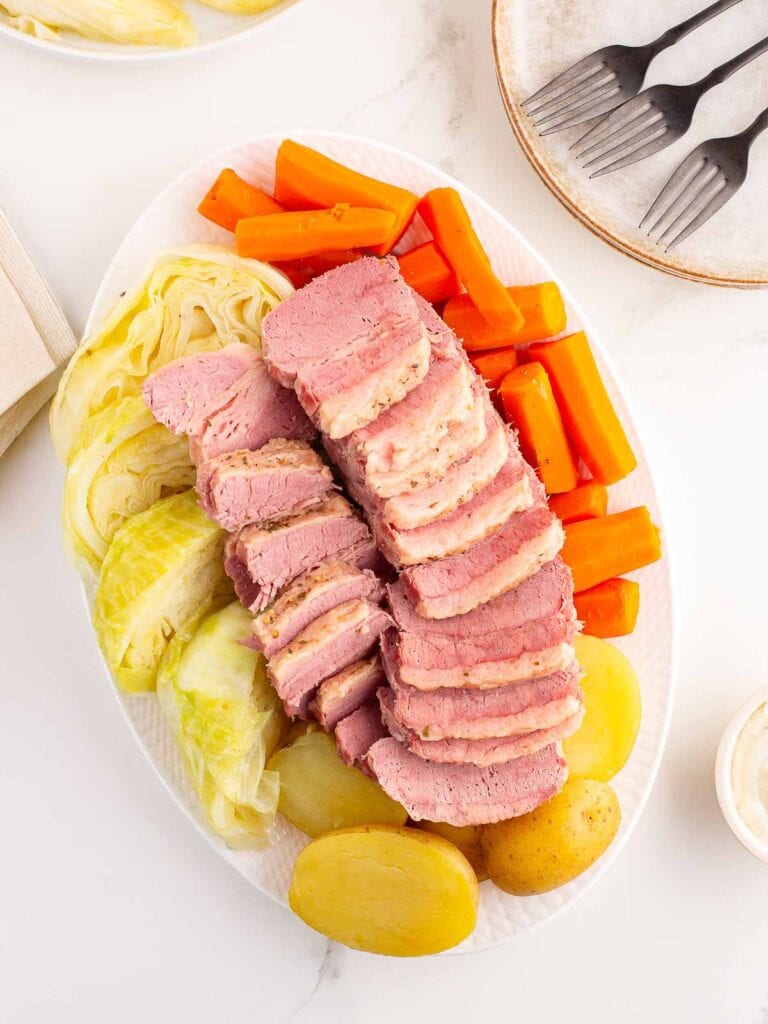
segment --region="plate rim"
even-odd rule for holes
[[[545,185],[571,215],[594,235],[622,254],[628,256],[637,262],[677,278],[718,287],[745,290],[760,290],[768,287],[768,278],[746,278],[722,276],[699,271],[686,271],[664,260],[663,256],[653,257],[631,245],[583,210],[560,185],[531,144],[523,128],[523,122],[517,107],[505,84],[500,53],[499,29],[503,5],[512,5],[516,0],[492,0],[492,48],[497,83],[506,114],[516,140],[528,161]]]
[[[252,16],[254,21],[219,37],[185,47],[150,47],[131,44],[110,44],[100,40],[89,40],[93,44],[116,47],[112,49],[91,48],[77,43],[71,44],[54,39],[48,40],[23,32],[0,19],[0,35],[32,48],[37,52],[47,52],[74,60],[93,61],[105,63],[136,63],[169,60],[181,60],[217,50],[239,41],[243,41],[283,15],[287,15],[305,5],[310,0],[279,0],[274,6]],[[76,39],[77,33],[71,33]]]
[[[371,147],[413,164],[429,174],[437,173],[448,184],[468,194],[493,218],[501,222],[518,244],[536,258],[575,309],[628,412],[637,441],[638,454],[647,468],[660,529],[668,539],[667,519],[657,486],[645,439],[645,432],[605,344],[584,309],[546,259],[512,222],[477,192],[431,162],[394,145],[352,133],[309,129],[287,132],[271,132],[247,137],[207,154],[190,164],[168,182],[142,209],[124,235],[107,266],[94,296],[84,330],[84,337],[88,337],[116,299],[111,277],[135,231],[154,205],[172,195],[185,178],[212,161],[225,161],[246,146],[278,142],[288,137],[300,139],[309,145],[322,146],[323,140],[337,139],[353,146]],[[622,819],[625,828],[603,856],[590,870],[589,877],[582,881],[579,890],[544,917],[527,925],[516,933],[502,936],[475,949],[455,948],[438,955],[463,956],[500,946],[546,925],[574,906],[609,870],[625,847],[647,805],[666,749],[676,697],[679,655],[679,623],[675,557],[668,542],[663,560],[669,597],[669,655],[664,710],[657,733],[656,748],[632,816]],[[261,893],[284,907],[287,903],[243,874],[228,855],[228,850],[197,815],[185,807],[151,755],[124,703],[130,696],[119,691],[104,659],[102,659],[115,698],[146,759],[179,809],[232,868]],[[83,584],[86,604],[89,608],[87,585]]]

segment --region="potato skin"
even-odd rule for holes
[[[584,721],[578,731],[563,743],[563,751],[571,776],[607,782],[619,772],[629,758],[635,743],[641,722],[642,712],[640,690],[636,674],[628,660],[614,645],[596,637],[582,635],[576,638],[575,646],[577,659],[586,673],[582,683],[585,705]]]
[[[401,957],[428,955],[453,947],[469,935],[475,927],[478,901],[478,882],[468,861],[454,845],[438,836],[414,829],[385,826],[364,826],[331,832],[311,842],[298,856],[289,890],[290,908],[311,927],[334,940],[361,951]]]
[[[480,827],[471,825],[459,827],[444,823],[422,821],[416,826],[423,830],[442,837],[457,846],[467,859],[475,872],[479,882],[488,879],[488,873],[486,869],[481,844]]]
[[[505,891],[519,896],[541,894],[560,887],[575,878],[596,862],[613,841],[621,821],[621,811],[615,792],[605,783],[584,779],[573,779],[568,781],[561,792],[539,808],[525,815],[481,828],[481,843],[488,873],[495,884]]]

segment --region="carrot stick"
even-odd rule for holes
[[[375,252],[381,256],[391,250],[411,222],[418,203],[418,197],[410,191],[380,181],[355,171],[310,148],[286,139],[279,147],[276,162],[275,194],[279,201],[291,210],[302,210],[332,207],[340,203],[347,203],[353,206],[390,211],[394,216],[392,226],[382,242],[370,243]]]
[[[495,351],[489,351],[470,356],[470,360],[478,374],[483,377],[490,389],[497,388],[505,376],[518,366],[517,351],[513,348],[506,348]]]
[[[453,270],[442,255],[433,241],[429,241],[398,257],[400,272],[407,283],[424,298],[431,303],[439,303],[459,291],[459,283]]]
[[[577,450],[597,481],[606,484],[614,483],[628,475],[638,464],[603,383],[585,334],[580,332],[555,341],[531,346],[527,357],[544,365],[549,375],[568,432]]]
[[[456,295],[447,302],[442,317],[461,339],[466,350],[470,352],[503,347],[514,344],[521,345],[539,341],[561,333],[565,329],[567,320],[564,304],[558,286],[552,282],[525,286],[512,286],[507,289],[525,320],[521,328],[515,327],[516,319],[513,323],[495,327],[486,321],[468,294]]]
[[[314,256],[279,262],[275,264],[291,280],[295,287],[301,287],[317,277],[336,267],[350,263],[360,258],[363,254],[358,248],[348,250],[337,250],[320,253]]]
[[[283,212],[283,207],[269,194],[245,181],[232,169],[224,169],[198,206],[198,213],[229,231],[234,231],[237,221],[242,218]]]
[[[592,480],[577,487],[573,491],[555,496],[550,501],[550,506],[564,524],[582,520],[605,516],[607,511],[608,493],[604,486]]]
[[[558,408],[545,370],[540,365],[531,363],[517,368],[505,376],[498,388],[507,420],[518,430],[521,450],[526,460],[538,469],[540,477],[548,494],[572,491],[578,482],[577,468],[567,440]]]
[[[625,579],[619,578],[607,580],[588,590],[576,594],[574,600],[578,617],[584,624],[583,630],[586,634],[602,638],[609,638],[629,635],[634,631],[639,611],[640,595],[639,583]]]
[[[340,249],[378,245],[391,234],[396,215],[388,211],[350,207],[346,204],[337,204],[333,209],[301,212],[288,212],[242,219],[236,225],[237,254],[270,262],[316,256],[321,253]]]
[[[492,326],[518,331],[523,327],[523,317],[514,300],[493,271],[489,259],[480,242],[460,195],[453,188],[438,188],[427,193],[419,204],[419,211],[435,239],[438,246],[473,300],[481,314]]]
[[[651,520],[648,509],[643,506],[611,515],[572,523],[565,526],[565,543],[561,555],[573,572],[575,590],[579,592],[589,589],[607,580],[639,568],[661,558],[660,532]]]

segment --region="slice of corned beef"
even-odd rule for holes
[[[559,521],[542,499],[525,511],[514,514],[495,532],[464,552],[435,561],[407,568],[401,575],[407,594],[421,615],[430,618],[441,619],[465,614],[512,589],[537,572],[540,567],[555,557],[563,545],[564,533]]]
[[[266,316],[263,327],[264,354],[272,374],[282,385],[293,386],[305,411],[330,438],[341,438],[375,419],[385,409],[404,398],[427,374],[432,346],[411,290],[400,275],[395,261],[366,257],[322,274]]]
[[[506,461],[490,482],[472,497],[433,521],[414,529],[402,530],[391,525],[380,515],[372,518],[374,533],[380,548],[389,561],[396,566],[414,565],[465,551],[495,532],[514,515],[530,507],[534,500],[531,479],[536,480],[533,472],[524,461],[516,447],[508,447]]]
[[[378,688],[386,679],[379,655],[376,654],[370,658],[358,661],[344,669],[339,673],[323,682],[310,706],[311,713],[327,731],[332,731],[340,721],[374,698]]]
[[[253,619],[251,635],[247,643],[269,658],[276,654],[314,620],[339,605],[356,598],[364,598],[376,604],[382,603],[384,585],[373,573],[334,558],[299,576],[290,583],[271,606]]]
[[[499,737],[474,739],[459,738],[425,739],[418,734],[402,726],[394,713],[394,696],[390,688],[380,688],[378,692],[382,721],[393,737],[402,743],[413,753],[426,760],[444,764],[471,764],[483,767],[501,764],[522,756],[530,755],[551,744],[561,741],[570,736],[580,727],[583,717],[583,708],[553,724],[536,730]]]
[[[378,703],[370,703],[361,707],[338,723],[335,730],[336,743],[340,759],[347,766],[357,766],[367,774],[371,774],[365,762],[365,756],[375,742],[388,736],[387,730],[383,724]]]
[[[442,822],[458,826],[487,824],[524,814],[543,804],[561,789],[567,777],[567,766],[556,745],[552,744],[531,755],[519,757],[504,764],[484,767],[468,764],[441,764],[421,759],[393,737],[378,740],[368,751],[365,761],[385,792],[405,807],[413,820],[426,820]]]
[[[578,627],[574,605],[572,576],[567,566],[558,557],[512,590],[464,615],[440,619],[430,619],[420,614],[410,600],[402,580],[389,588],[389,601],[393,616],[400,629],[396,643],[389,644],[403,682],[421,689],[432,690],[450,687],[491,687],[550,674],[568,665],[574,658],[573,643]]]
[[[233,579],[238,596],[251,611],[258,612],[267,607],[285,586],[298,576],[330,559],[348,562],[361,568],[376,567],[378,555],[367,527],[342,496],[333,496],[316,508],[263,526],[253,525],[246,527],[237,535],[234,545],[228,542],[225,551],[225,569]]]
[[[319,617],[302,631],[268,663],[268,675],[289,716],[308,717],[310,703],[319,685],[351,664],[367,656],[377,647],[380,634],[392,626],[392,620],[380,607],[364,600],[353,600],[339,606]]]
[[[225,530],[234,532],[251,523],[264,523],[306,510],[322,502],[334,489],[332,472],[306,442],[276,438],[254,451],[239,451],[222,454],[202,464],[198,469],[196,485],[203,507],[207,514]]]
[[[486,416],[486,438],[481,444],[462,459],[450,465],[443,476],[427,486],[382,500],[377,512],[380,519],[398,530],[413,530],[438,520],[472,498],[490,483],[508,460],[512,446],[517,447],[496,413],[489,404]],[[526,480],[522,488],[529,490]]]
[[[234,343],[214,352],[207,352],[180,358],[162,367],[146,378],[143,387],[143,399],[157,420],[165,425],[174,434],[193,434],[201,430],[207,416],[221,407],[223,395],[238,379],[261,363],[259,354],[248,344]]]

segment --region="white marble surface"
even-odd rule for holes
[[[530,937],[470,958],[391,961],[334,948],[252,890],[200,841],[157,784],[104,685],[74,576],[58,549],[57,524],[60,477],[41,417],[0,463],[0,615],[2,708],[0,714],[0,1022],[293,1020],[304,1024],[521,1018],[595,1024],[681,1020],[707,1024],[768,1023],[768,871],[742,851],[719,816],[711,780],[716,742],[731,708],[765,681],[765,455],[768,372],[768,295],[714,290],[674,280],[627,261],[580,228],[535,179],[507,130],[490,57],[488,3],[478,0],[315,0],[265,30],[262,40],[195,62],[133,68],[91,66],[39,55],[0,40],[0,199],[79,330],[103,269],[133,217],[176,172],[211,149],[262,131],[312,127],[349,130],[399,144],[453,172],[505,213],[565,277],[606,338],[643,424],[667,501],[668,544],[675,555],[682,622],[680,689],[668,750],[648,808],[624,853],[606,879],[567,915]]]

